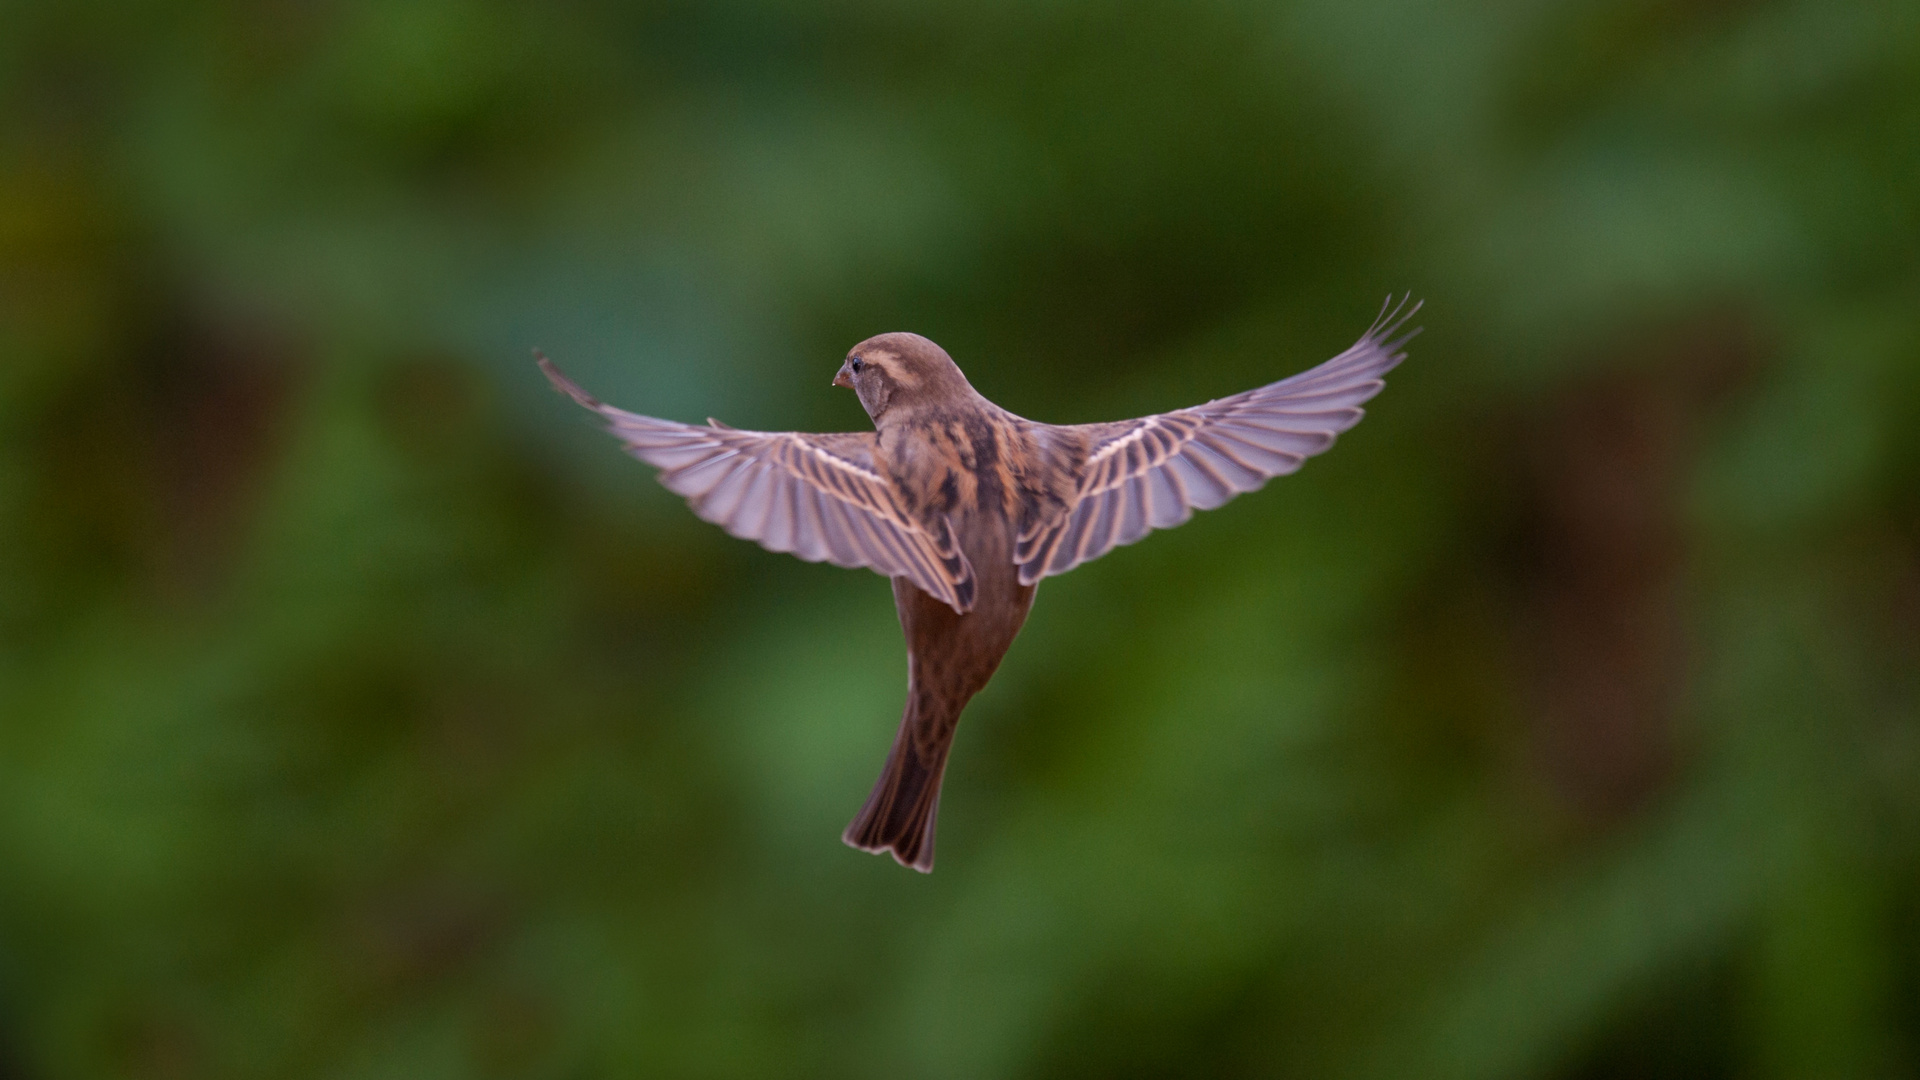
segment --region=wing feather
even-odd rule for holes
[[[1052,572],[1062,572],[1082,560],[1081,554],[1093,504],[1093,500],[1083,500],[1070,514],[1064,533],[1057,541],[1057,548],[1050,562],[1050,566],[1060,568]]]
[[[1154,505],[1150,520],[1154,528],[1171,528],[1182,524],[1192,516],[1193,508],[1179,479],[1170,469],[1154,469],[1145,474],[1144,478],[1152,488]]]
[[[1364,416],[1361,406],[1381,390],[1383,376],[1405,358],[1404,345],[1418,330],[1401,332],[1420,306],[1403,298],[1397,306],[1390,300],[1375,323],[1350,349],[1314,368],[1268,385],[1192,408],[1127,421],[1054,429],[1083,440],[1087,451],[1074,501],[1049,525],[1034,527],[1017,548],[1021,582],[1031,584],[1143,537],[1148,531],[1180,525],[1196,510],[1211,509],[1276,477],[1297,472],[1306,458],[1322,452]]]
[[[1151,506],[1146,477],[1136,475],[1128,480],[1125,496],[1117,500],[1121,505],[1121,514],[1115,546],[1132,543],[1144,536],[1151,528],[1148,518]]]
[[[795,521],[793,554],[805,561],[819,562],[828,560],[829,550],[823,536],[824,522],[819,506],[819,500],[826,497],[817,489],[797,485],[791,488],[795,503]]]
[[[849,568],[863,565],[862,553],[854,524],[847,515],[847,504],[831,500],[824,500],[822,505],[824,522],[823,537],[829,549],[829,561],[836,565]]]
[[[738,536],[809,561],[825,561],[848,567],[863,566],[889,577],[906,577],[922,590],[964,613],[973,605],[973,571],[944,522],[924,525],[902,506],[875,459],[877,440],[873,433],[827,434],[753,432],[717,424],[691,425],[629,413],[594,400],[542,356],[539,364],[557,388],[603,418],[631,455],[660,469],[659,482],[688,500],[696,514]]]
[[[1120,505],[1124,498],[1124,493],[1116,488],[1104,494],[1097,502],[1098,509],[1089,532],[1085,547],[1089,549],[1105,549],[1114,546],[1120,518]]]
[[[741,460],[721,460],[710,468],[697,466],[676,475],[674,479],[687,487],[679,492],[695,502],[697,512],[708,520],[723,523],[729,520],[745,496],[752,475]]]
[[[790,553],[793,547],[793,530],[794,517],[792,513],[793,490],[803,485],[793,483],[779,484],[772,492],[767,502],[766,516],[762,524],[760,542],[771,551]]]

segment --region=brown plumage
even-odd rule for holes
[[[1065,571],[1299,468],[1357,421],[1414,332],[1399,332],[1420,305],[1401,302],[1344,353],[1300,375],[1196,407],[1126,421],[1065,427],[1032,422],[1003,410],[976,392],[943,349],[917,334],[884,333],[854,347],[832,382],[853,389],[877,427],[871,434],[766,433],[653,419],[604,405],[586,394],[542,356],[538,362],[557,388],[604,417],[631,454],[659,468],[661,483],[687,498],[698,515],[772,550],[844,566],[864,566],[890,577],[909,653],[909,685],[904,717],[880,778],[842,839],[863,851],[888,851],[904,866],[931,871],[940,784],[961,711],[992,675],[1026,619],[1039,579]]]

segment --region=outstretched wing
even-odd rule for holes
[[[1401,348],[1417,331],[1399,333],[1420,305],[1402,303],[1387,310],[1354,346],[1320,366],[1278,382],[1195,407],[1133,420],[1054,429],[1068,440],[1083,440],[1087,455],[1080,473],[1077,498],[1064,513],[1020,536],[1015,555],[1023,585],[1066,571],[1157,529],[1185,523],[1195,509],[1212,509],[1274,477],[1295,472],[1308,457],[1328,449],[1337,435],[1362,419],[1361,405],[1382,389],[1381,377],[1406,357]]]
[[[684,497],[699,516],[775,552],[789,552],[806,561],[827,561],[842,567],[864,566],[888,577],[906,577],[921,589],[963,613],[972,607],[975,589],[973,571],[944,518],[928,529],[901,510],[885,477],[873,466],[874,434],[753,433],[710,422],[711,426],[684,424],[634,414],[596,401],[541,355],[538,364],[557,388],[604,418],[631,455],[660,469],[659,482]]]

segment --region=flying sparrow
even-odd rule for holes
[[[940,346],[913,333],[883,333],[853,347],[832,382],[853,389],[877,428],[873,433],[771,433],[739,430],[711,420],[703,427],[637,415],[596,401],[538,353],[539,364],[556,388],[604,418],[632,455],[660,469],[659,479],[705,519],[771,550],[846,567],[866,567],[889,577],[909,651],[909,688],[902,722],[876,786],[842,837],[846,843],[924,872],[932,869],[938,798],[949,750],[963,706],[987,683],[1027,617],[1038,582],[1188,518],[1297,469],[1358,421],[1414,332],[1398,333],[1419,307],[1400,302],[1343,354],[1289,379],[1190,408],[1119,422],[1056,427],[1016,416],[981,396]]]

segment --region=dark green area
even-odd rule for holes
[[[0,1077],[1557,1077],[1899,1077],[1920,1071],[1920,8],[1910,3],[1513,2],[1481,4],[559,2],[292,0],[14,3],[0,4]],[[761,428],[859,429],[865,416],[828,381],[850,343],[905,328],[944,343],[984,393],[1024,416],[1075,423],[1184,406],[1293,373],[1343,349],[1399,290],[1426,298],[1425,331],[1367,421],[1297,476],[1044,585],[1030,626],[961,729],[943,807],[939,870],[926,878],[840,846],[897,722],[905,662],[884,581],[761,552],[697,521],[538,377],[528,351],[541,346],[602,397],[643,413]]]

